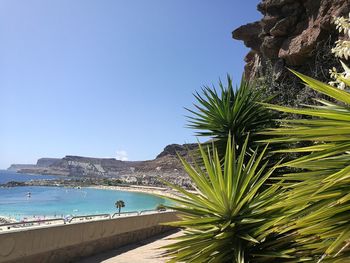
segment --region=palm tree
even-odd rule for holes
[[[296,109],[265,104],[270,109],[312,117],[311,119],[281,120],[282,127],[268,130],[262,134],[275,137],[264,142],[277,143],[312,142],[311,146],[280,150],[285,153],[298,152],[308,154],[294,160],[278,164],[269,169],[267,163],[261,164],[266,148],[260,154],[257,150],[251,155],[244,154],[248,147],[248,138],[240,149],[240,153],[236,156],[236,146],[230,146],[232,138],[228,137],[225,155],[222,162],[217,149],[213,147],[213,153],[207,152],[200,146],[202,162],[191,164],[182,160],[185,169],[194,183],[197,193],[192,193],[172,184],[168,184],[180,193],[177,197],[169,198],[177,204],[170,207],[181,212],[181,220],[170,224],[184,228],[184,235],[178,238],[177,242],[166,247],[168,255],[173,258],[171,262],[288,262],[349,262],[350,256],[350,94],[298,73],[295,73],[310,87],[339,101],[338,104],[325,100],[318,100],[322,105]],[[291,173],[276,173],[275,168],[288,167],[299,169]]]
[[[168,206],[180,212],[181,221],[169,223],[173,226],[184,228],[184,235],[177,238],[178,242],[166,246],[167,255],[171,257],[170,262],[232,262],[236,263],[251,262],[299,262],[307,259],[306,255],[300,255],[294,248],[293,233],[287,232],[280,235],[281,230],[274,226],[285,217],[286,212],[289,208],[273,206],[277,203],[283,202],[284,192],[278,184],[269,185],[265,184],[276,168],[266,169],[268,162],[261,163],[267,146],[259,154],[257,150],[249,158],[246,153],[249,139],[247,137],[242,147],[240,154],[236,156],[236,145],[232,145],[230,136],[227,143],[224,161],[222,165],[218,152],[215,147],[207,154],[203,147],[199,146],[204,167],[196,163],[192,165],[184,160],[181,160],[186,171],[195,184],[196,193],[187,191],[178,186],[168,183],[167,184],[179,192],[178,196],[168,198],[176,204]]]
[[[157,211],[166,211],[166,206],[163,204],[161,203],[157,205],[156,208]]]
[[[119,200],[117,201],[116,201],[115,205],[118,210],[118,211],[120,217],[121,209],[121,208],[125,207],[125,202],[123,200]]]
[[[328,100],[316,100],[321,104],[317,106],[307,106],[297,109],[273,105],[265,105],[270,109],[288,113],[299,114],[308,118],[292,120],[281,120],[283,127],[269,130],[263,133],[276,138],[267,140],[271,143],[300,142],[311,142],[312,146],[281,150],[285,153],[294,152],[306,153],[303,157],[284,163],[283,166],[301,169],[301,171],[283,175],[282,179],[285,183],[280,184],[289,191],[283,203],[275,204],[276,208],[292,203],[294,207],[286,218],[278,223],[286,225],[285,231],[299,232],[299,242],[301,247],[310,249],[310,255],[314,256],[317,262],[349,262],[350,258],[350,123],[350,93],[336,88],[301,74],[294,72],[297,76],[301,78],[307,86],[334,99],[332,102]],[[350,86],[350,81],[343,79],[344,83]]]
[[[261,93],[253,89],[253,83],[246,82],[242,77],[240,86],[235,91],[233,86],[231,77],[227,75],[227,87],[220,81],[219,83],[220,93],[217,92],[215,88],[205,87],[202,90],[202,94],[198,93],[194,94],[198,104],[195,104],[196,111],[185,108],[193,115],[188,117],[189,121],[188,127],[197,130],[196,135],[198,136],[211,137],[215,143],[220,155],[224,155],[226,148],[227,140],[230,134],[240,150],[248,134],[250,134],[249,139],[248,148],[255,148],[255,141],[262,139],[262,135],[258,133],[264,128],[272,127],[277,114],[259,104],[262,99]]]

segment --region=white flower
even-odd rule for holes
[[[350,12],[349,14],[349,18],[341,17],[336,17],[334,21],[336,28],[340,33],[344,33],[345,37],[348,37],[348,39],[343,39],[335,41],[335,47],[330,50],[337,57],[347,60],[350,58]],[[342,61],[340,61],[344,71],[340,73],[337,72],[336,68],[329,69],[330,77],[334,80],[329,82],[329,84],[336,87],[340,89],[346,89],[346,84],[342,81],[345,79],[350,81],[350,70],[348,66]]]

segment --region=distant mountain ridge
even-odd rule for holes
[[[62,160],[58,158],[42,158],[38,159],[36,164],[12,164],[7,170],[15,171],[19,171],[23,169],[31,169],[39,167],[48,167],[54,163],[60,160]]]
[[[48,167],[61,159],[57,158],[41,158],[39,159],[38,160],[36,165],[42,167]]]
[[[34,164],[10,164],[12,165],[8,168],[7,169],[7,170],[12,171],[18,171],[22,169],[29,169],[34,168],[37,166]]]
[[[191,151],[195,149],[197,149],[198,145],[194,143],[190,143],[192,144],[185,144],[181,145],[177,144],[171,144],[165,147],[163,151],[156,157],[156,159],[159,158],[166,156],[175,156],[180,155],[178,156],[186,157],[187,156],[189,151]]]
[[[185,144],[181,145],[177,144],[172,144],[165,147],[163,151],[153,160],[139,161],[123,161],[112,158],[99,158],[76,156],[68,155],[61,159],[59,158],[41,158],[38,160],[36,165],[26,165],[16,164],[12,165],[7,169],[11,170],[15,170],[21,173],[42,174],[69,176],[105,177],[113,177],[128,176],[132,175],[146,177],[144,176],[163,175],[167,176],[186,175],[179,160],[177,154],[184,158],[189,158],[189,152],[197,148],[197,144]]]

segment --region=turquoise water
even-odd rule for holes
[[[89,188],[85,188],[77,189],[61,187],[43,187],[35,186],[33,187],[22,187],[0,188],[0,215],[11,217],[20,220],[26,217],[44,217],[64,217],[68,215],[83,215],[105,213],[115,213],[117,210],[114,205],[117,200],[124,200],[125,206],[121,212],[132,211],[139,211],[143,210],[154,209],[159,204],[167,202],[163,199],[149,194],[122,191],[106,190],[101,190]],[[31,192],[31,197],[27,197],[28,192]]]
[[[58,176],[46,175],[40,175],[20,174],[13,171],[1,170],[0,171],[0,184],[3,184],[12,181],[23,182],[33,180],[50,179],[54,179],[58,178]]]

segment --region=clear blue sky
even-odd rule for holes
[[[229,72],[236,82],[240,79],[244,64],[243,59],[248,50],[242,43],[231,38],[231,31],[240,25],[260,19],[260,14],[256,10],[257,0],[242,1],[224,0],[80,0],[1,0],[0,5],[0,122],[0,168],[6,168],[12,163],[34,163],[39,157],[62,157],[66,155],[75,155],[99,157],[116,157],[119,152],[130,160],[153,159],[167,144],[192,142],[196,141],[193,131],[184,127],[186,123],[184,107],[190,107],[194,101],[192,93],[205,85],[215,84]]]

